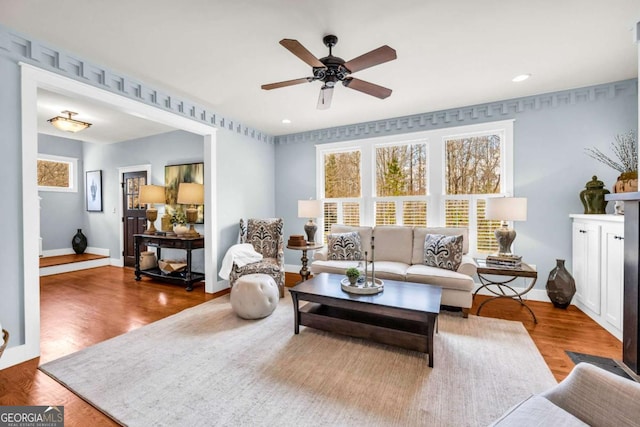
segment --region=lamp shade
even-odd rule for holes
[[[503,198],[490,198],[486,200],[485,219],[507,221],[525,221],[527,218],[527,198],[505,197]]]
[[[202,184],[192,183],[180,183],[178,188],[177,203],[182,204],[187,204],[200,205],[204,204],[204,187]]]
[[[322,216],[323,212],[322,201],[318,200],[298,200],[298,218],[317,218]]]
[[[153,204],[155,203],[160,204],[164,204],[166,200],[165,195],[165,189],[163,186],[153,185],[144,185],[140,187],[140,191],[139,196],[141,204]]]

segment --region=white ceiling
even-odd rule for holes
[[[96,143],[109,144],[164,133],[174,130],[170,127],[125,113],[117,111],[110,107],[104,106],[93,100],[67,96],[42,89],[38,89],[38,132],[50,135]],[[51,125],[47,120],[57,116],[68,117],[60,112],[66,110],[79,113],[72,118],[89,123],[93,126],[77,133],[73,133],[61,131]]]
[[[325,1],[277,0],[250,1],[242,0],[164,0],[108,1],[58,0],[52,3],[38,0],[0,0],[0,23],[72,53],[188,99],[259,130],[275,135],[427,112],[638,77],[638,56],[632,29],[640,19],[640,0],[397,0],[393,2],[378,0]],[[329,53],[321,40],[325,34],[336,34],[340,40],[332,53],[347,60],[386,44],[397,50],[398,59],[357,73],[353,76],[393,89],[391,97],[381,100],[338,85],[330,110],[316,110],[319,81],[265,92],[260,85],[312,75],[310,67],[277,43],[284,38],[295,38],[319,58]],[[523,83],[511,83],[513,76],[529,72],[533,76]],[[85,132],[98,131],[99,118],[96,113],[95,126]],[[285,117],[293,122],[288,125],[280,123]]]

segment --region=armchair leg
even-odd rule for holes
[[[470,309],[468,308],[462,308],[462,314],[463,318],[468,318],[469,312]]]

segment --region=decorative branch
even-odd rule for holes
[[[614,169],[622,173],[629,172],[637,172],[638,168],[638,147],[635,131],[630,131],[625,134],[620,134],[615,137],[615,142],[611,143],[611,149],[617,159],[616,161],[597,148],[589,148],[585,149],[585,153],[589,156]]]

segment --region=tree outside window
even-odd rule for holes
[[[408,144],[378,146],[375,151],[376,155],[375,167],[376,171],[375,181],[376,185],[375,212],[375,225],[386,225],[399,224],[421,226],[426,226],[427,218],[427,203],[425,197],[427,193],[427,159],[425,142]]]
[[[499,221],[491,221],[484,219],[484,212],[486,195],[500,193],[502,164],[501,159],[501,135],[496,133],[469,136],[445,140],[445,180],[446,190],[445,209],[446,225],[454,227],[469,227],[476,230],[477,252],[488,253],[497,251],[497,244],[492,232],[500,225]],[[475,227],[469,226],[475,223]]]

